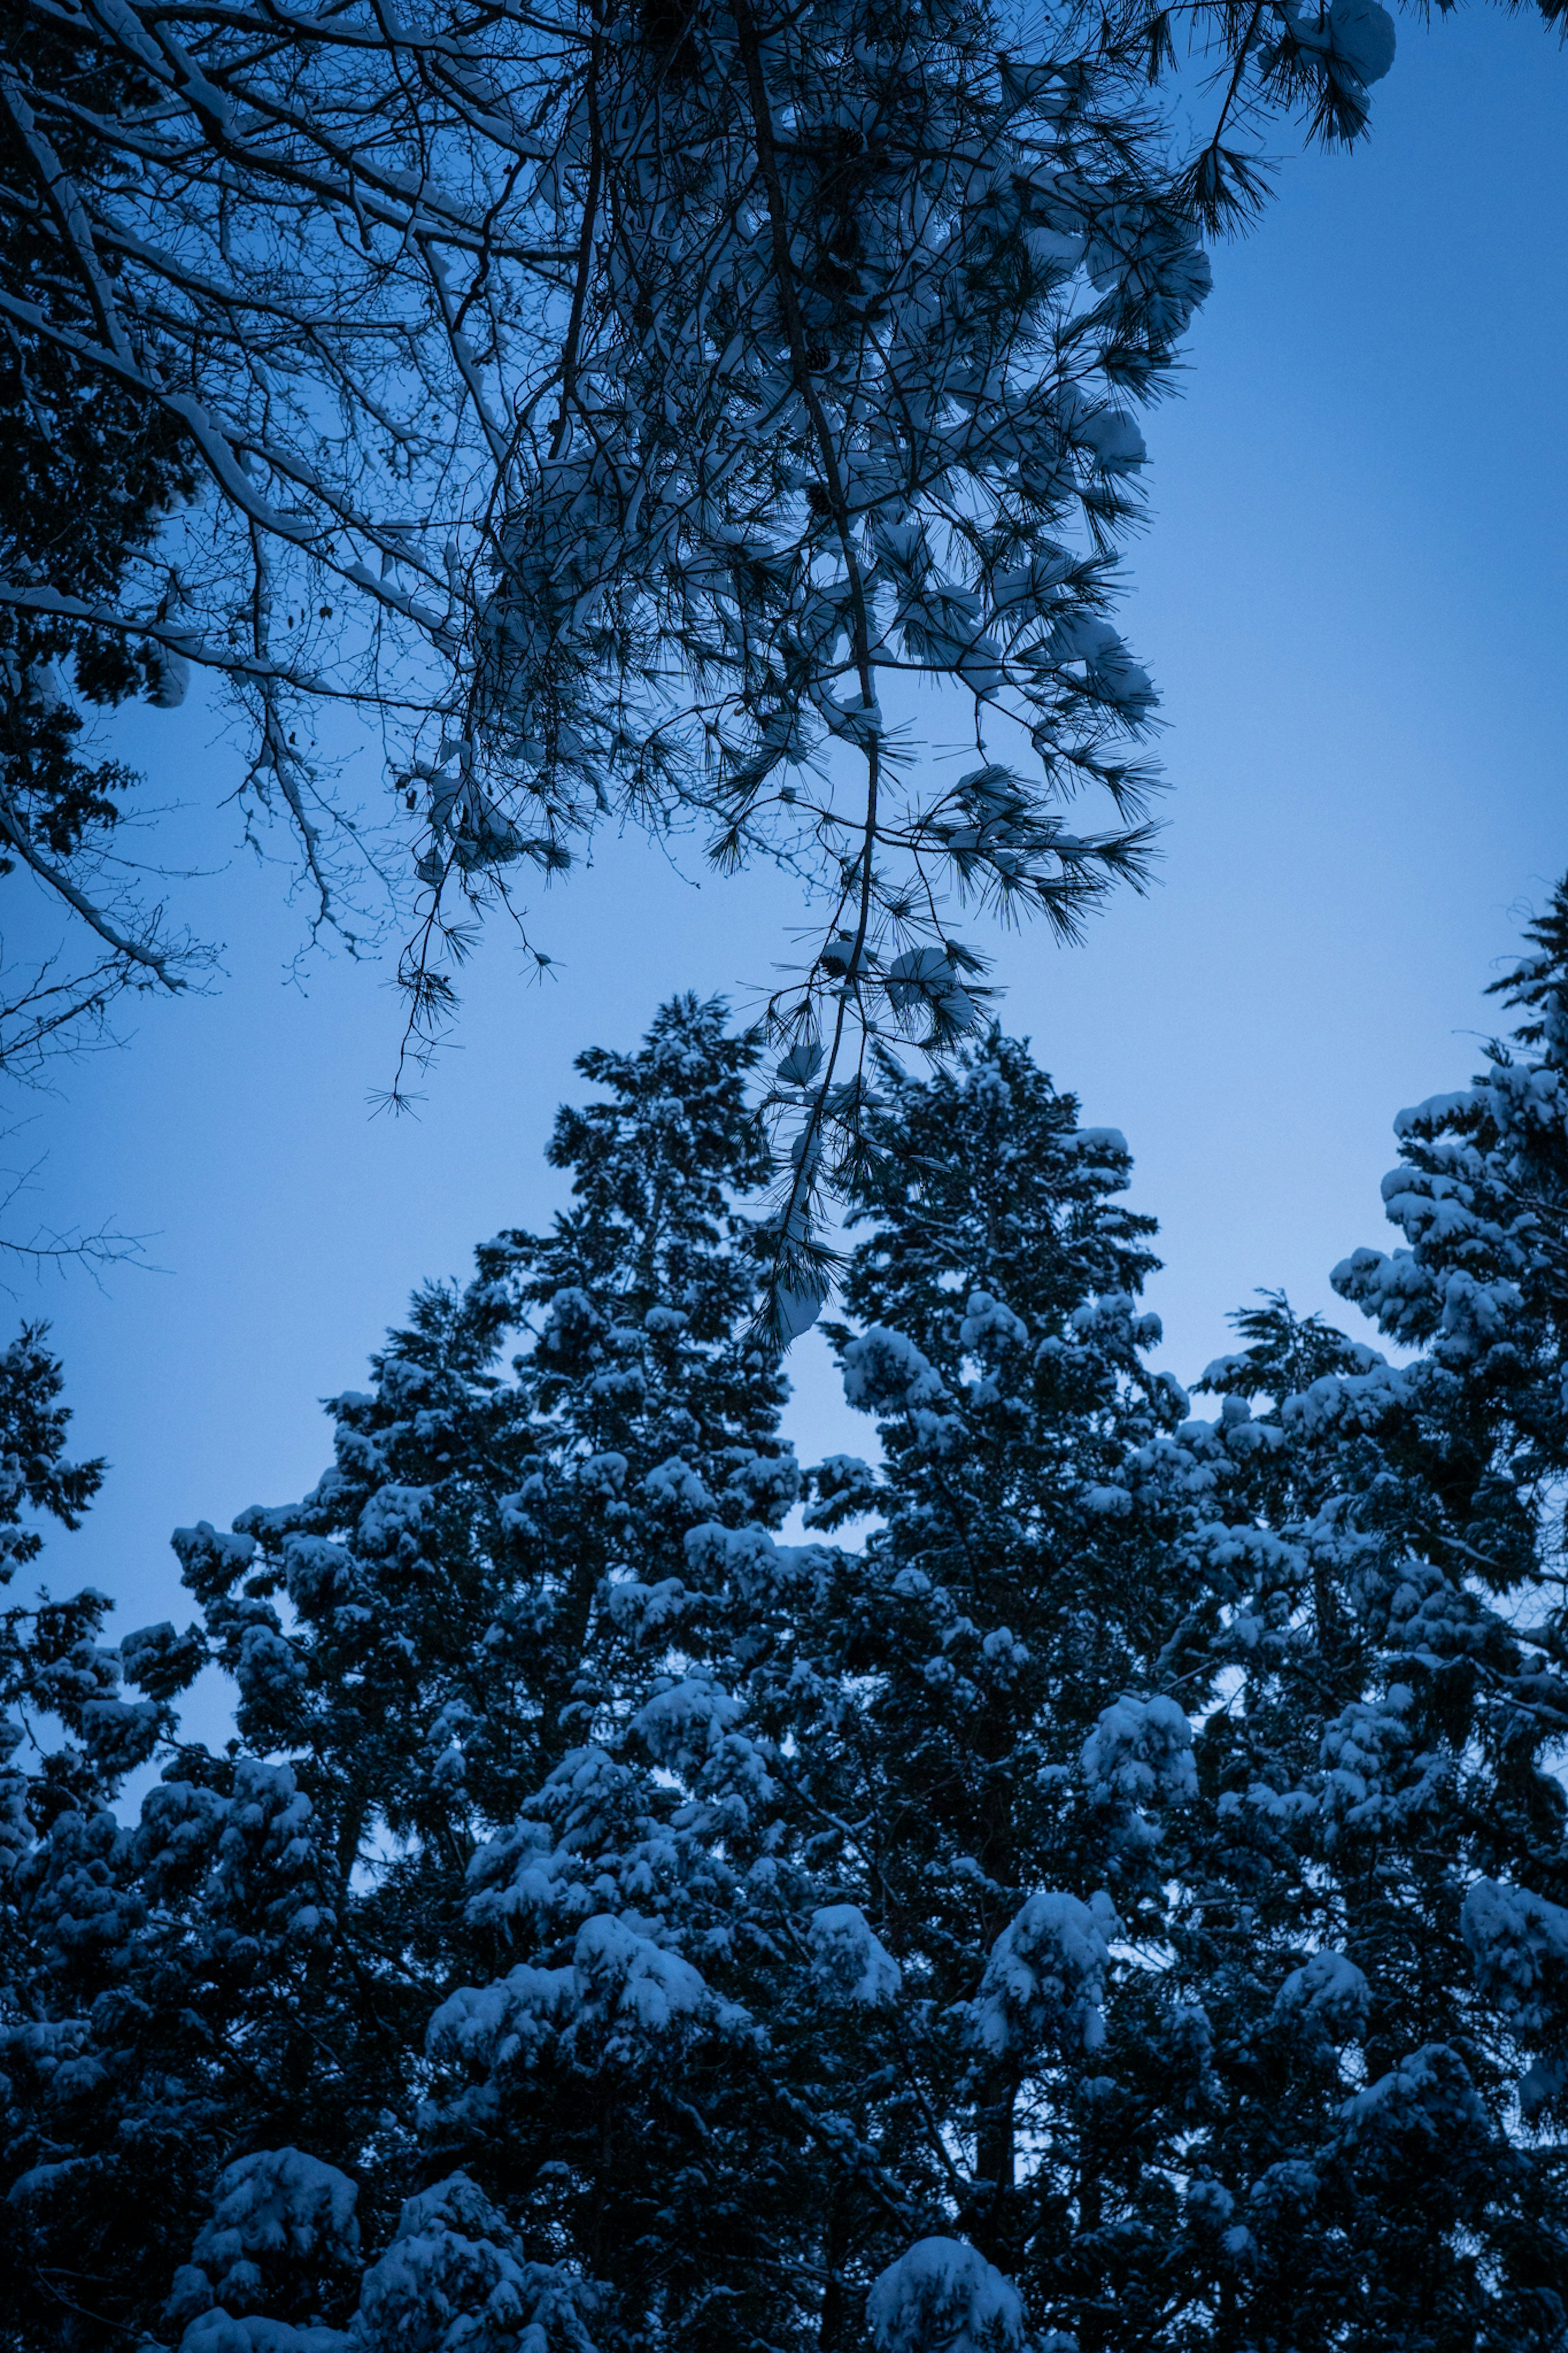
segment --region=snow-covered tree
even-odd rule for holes
[[[761,1051],[710,1004],[675,1000],[635,1054],[584,1057],[601,1100],[560,1116],[551,1154],[574,1194],[550,1234],[498,1236],[467,1288],[423,1293],[362,1394],[332,1401],[337,1461],[310,1497],[177,1539],[201,1621],[100,1644],[90,1623],[50,1632],[62,1761],[14,1780],[0,2070],[13,2245],[7,2340],[230,2353],[526,2353],[804,2348],[1054,2353],[1454,2353],[1563,2343],[1561,2107],[1568,2077],[1568,1909],[1562,1785],[1563,1185],[1568,896],[1559,896],[1510,987],[1527,1018],[1474,1090],[1406,1115],[1388,1200],[1407,1250],[1355,1255],[1335,1277],[1418,1353],[1398,1365],[1268,1297],[1206,1377],[1215,1419],[1147,1365],[1151,1222],[1124,1207],[1129,1153],[995,1031],[925,1082],[887,1073],[833,1345],[881,1451],[799,1471],[779,1426],[785,1385],[752,1334],[766,1257],[744,1215],[767,1165],[749,1099]],[[179,1741],[174,1701],[209,1658],[234,1678],[237,1737],[219,1755]],[[117,1780],[156,1746],[164,1764],[132,1825],[111,1805]]]
[[[1184,1410],[1178,1391],[1142,1374],[1131,1295],[1147,1269],[1146,1224],[1116,1208],[1128,1160],[999,1038],[933,1090],[906,1089],[896,1116],[913,1155],[884,1320],[842,1340],[853,1393],[887,1424],[888,1470],[835,1461],[814,1478],[812,1515],[886,1514],[864,1556],[776,1538],[801,1482],[777,1430],[780,1377],[750,1336],[762,1263],[733,1208],[763,1166],[743,1091],[755,1045],[725,1039],[716,1007],[667,1008],[638,1056],[584,1058],[609,1100],[562,1117],[552,1150],[576,1197],[551,1237],[498,1237],[466,1292],[425,1293],[363,1395],[336,1399],[337,1463],[310,1498],[177,1540],[202,1625],[146,1629],[102,1661],[100,1704],[142,1727],[25,1828],[13,1872],[6,2125],[19,2263],[14,2327],[89,2343],[130,2327],[192,2352],[518,2339],[530,2326],[584,2345],[914,2342],[928,2326],[1010,2343],[1028,2298],[1060,2316],[1147,2295],[1144,2257],[1111,2225],[1039,2236],[1029,2199],[1066,2211],[1079,2166],[1135,2185],[1181,2132],[1122,2073],[1202,2075],[1202,2039],[1143,1969],[1112,2060],[1102,2051],[1119,1937],[1158,1932],[1161,1818],[1192,1795],[1191,1731],[1158,1675],[1184,1598],[1162,1586],[1171,1495],[1117,1485]],[[209,1655],[235,1677],[238,1738],[225,1757],[174,1743],[133,1828],[110,1810],[113,1779]],[[1007,1214],[988,1209],[985,1170],[1012,1155]],[[1009,2150],[1039,2143],[1027,2189],[1006,2179]],[[855,1306],[872,1306],[874,1241],[857,1259]],[[955,1174],[933,1203],[919,1174],[945,1161]],[[118,1663],[147,1697],[116,1699]]]
[[[9,2140],[22,2332],[58,2329],[157,2328],[165,2301],[180,2323],[216,2306],[307,2321],[353,2307],[352,2171],[373,2224],[420,2183],[418,2105],[430,2088],[425,2027],[467,1952],[463,1873],[479,1840],[510,1823],[614,1694],[618,1653],[637,1649],[642,1620],[684,1622],[682,1532],[700,1507],[720,1523],[776,1520],[795,1493],[795,1472],[776,1435],[780,1377],[743,1336],[755,1303],[755,1254],[735,1247],[732,1195],[756,1185],[760,1150],[742,1092],[754,1048],[724,1037],[719,1009],[684,999],[662,1015],[638,1057],[584,1056],[610,1100],[561,1119],[553,1155],[575,1173],[576,1203],[550,1237],[500,1236],[464,1293],[425,1293],[375,1365],[374,1391],[336,1399],[337,1464],[300,1505],[245,1514],[232,1535],[201,1525],[175,1538],[202,1624],[150,1628],[95,1660],[106,1708],[121,1663],[155,1719],[211,1656],[235,1677],[238,1738],[226,1756],[180,1745],[130,1830],[109,1809],[115,1774],[148,1750],[86,1746],[65,1811],[42,1782],[19,1784],[25,1830],[13,1876]],[[529,1339],[510,1381],[496,1362],[509,1330]],[[642,1577],[616,1604],[629,1551]]]
[[[1215,2308],[1234,2314],[1226,2344],[1557,2347],[1568,2322],[1562,2100],[1568,2075],[1568,1826],[1562,1772],[1568,1724],[1568,1631],[1563,1613],[1563,1505],[1568,1450],[1563,1344],[1568,1323],[1568,893],[1531,931],[1534,952],[1498,986],[1527,1018],[1473,1086],[1400,1114],[1401,1163],[1383,1189],[1405,1248],[1353,1252],[1333,1282],[1415,1357],[1396,1366],[1275,1299],[1238,1318],[1248,1347],[1208,1369],[1224,1410],[1201,1444],[1226,1499],[1205,1539],[1224,1598],[1231,1687],[1197,1741],[1211,1843],[1177,1939],[1183,1969],[1209,1983],[1225,2108],[1191,2154],[1215,2230]]]
[[[26,1765],[9,1770],[19,1748],[34,1761],[30,1799],[43,1805],[43,1818],[79,1788],[98,1787],[88,1757],[102,1726],[93,1704],[113,1690],[117,1676],[92,1640],[111,1605],[107,1596],[89,1591],[60,1605],[40,1593],[34,1602],[8,1601],[0,1620],[6,1730],[4,1750],[6,1822],[15,1832],[19,1793],[27,1782]],[[73,1530],[100,1486],[105,1468],[101,1459],[72,1463],[64,1455],[71,1412],[60,1403],[63,1370],[46,1347],[47,1324],[26,1324],[0,1357],[0,1585],[10,1585],[18,1570],[37,1560],[43,1547],[40,1514]],[[57,1718],[83,1744],[46,1750],[38,1742],[34,1721],[39,1716]],[[141,1754],[151,1753],[151,1732]]]
[[[1120,1134],[1085,1128],[1022,1048],[994,1034],[946,1077],[894,1087],[883,1135],[893,1179],[867,1204],[845,1291],[858,1327],[835,1330],[850,1402],[876,1414],[885,1456],[880,1472],[837,1461],[812,1474],[816,1518],[874,1509],[883,1524],[840,1567],[845,1597],[813,1641],[852,1706],[842,1737],[844,1863],[906,1971],[910,2039],[949,2158],[942,2217],[1021,2290],[1033,2327],[1070,2329],[1081,2346],[1155,2341],[1170,2304],[1180,2153],[1207,2097],[1208,2027],[1160,1965],[1173,1854],[1168,1831],[1196,1794],[1189,1710],[1207,1690],[1191,1658],[1211,1613],[1208,1592],[1184,1552],[1180,1387],[1143,1366],[1160,1326],[1137,1308],[1153,1223],[1120,1207],[1131,1164]]]

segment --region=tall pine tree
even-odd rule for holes
[[[1193,2158],[1214,2178],[1215,2344],[1230,2347],[1557,2348],[1568,2325],[1568,2242],[1563,2228],[1563,2094],[1568,2084],[1568,1845],[1561,1771],[1568,1715],[1563,1577],[1565,1331],[1568,1326],[1568,893],[1531,931],[1532,953],[1497,987],[1526,1018],[1471,1087],[1399,1115],[1400,1162],[1383,1192],[1405,1248],[1353,1252],[1332,1278],[1414,1359],[1394,1366],[1276,1298],[1238,1318],[1247,1347],[1208,1371],[1224,1409],[1210,1441],[1227,1502],[1209,1550],[1236,1580],[1220,1641],[1228,1650],[1227,1696],[1199,1736],[1207,1873],[1194,1881],[1179,1939],[1182,1968],[1214,1987],[1224,2108]]]

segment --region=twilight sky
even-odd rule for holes
[[[1384,1242],[1378,1188],[1398,1107],[1465,1081],[1497,1016],[1480,993],[1568,856],[1563,639],[1568,555],[1568,58],[1540,23],[1475,9],[1428,31],[1407,16],[1362,152],[1290,161],[1280,198],[1248,241],[1215,254],[1216,289],[1192,337],[1186,393],[1148,420],[1154,522],[1132,557],[1126,636],[1162,689],[1170,795],[1162,879],[1148,899],[1122,898],[1077,952],[1028,934],[1004,944],[1005,1017],[1097,1123],[1123,1127],[1138,1161],[1133,1201],[1161,1218],[1166,1269],[1150,1293],[1167,1327],[1162,1360],[1188,1380],[1227,1343],[1224,1314],[1263,1284],[1337,1314],[1327,1271],[1357,1242]],[[535,908],[540,942],[562,959],[562,979],[527,987],[499,930],[475,966],[458,1047],[435,1070],[419,1121],[371,1119],[365,1099],[391,1075],[400,1018],[386,967],[316,959],[290,984],[304,918],[281,904],[281,876],[229,849],[232,827],[198,812],[238,770],[210,717],[137,713],[126,746],[163,802],[185,802],[193,921],[226,940],[226,979],[205,999],[144,1010],[132,1048],[68,1069],[8,1150],[18,1167],[47,1156],[34,1206],[55,1224],[117,1222],[162,1270],[16,1283],[15,1314],[48,1316],[67,1366],[77,1447],[111,1459],[106,1492],[79,1536],[51,1539],[42,1567],[57,1591],[90,1580],[120,1599],[111,1630],[188,1612],[166,1544],[172,1525],[301,1494],[330,1458],[320,1398],[363,1382],[364,1359],[418,1279],[466,1271],[472,1243],[502,1225],[542,1221],[561,1195],[540,1154],[584,1044],[633,1044],[658,997],[681,986],[748,996],[767,982],[795,902],[778,878],[698,883],[639,841],[604,842],[595,866]],[[793,1355],[801,1452],[868,1442],[816,1343]]]

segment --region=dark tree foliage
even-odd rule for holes
[[[1216,1433],[1250,1525],[1215,1528],[1213,1555],[1240,1588],[1230,1622],[1236,1690],[1199,1735],[1198,1758],[1214,1840],[1182,1947],[1184,1962],[1226,1989],[1219,2052],[1232,2088],[1228,2116],[1212,2143],[1215,2211],[1239,2238],[1228,2346],[1557,2347],[1565,2336],[1563,2090],[1568,2084],[1568,1845],[1562,1768],[1568,1708],[1562,1514],[1568,1451],[1565,1114],[1568,1111],[1568,901],[1561,889],[1530,935],[1535,952],[1497,987],[1528,1017],[1470,1089],[1400,1113],[1401,1163],[1383,1189],[1405,1248],[1357,1250],[1334,1273],[1335,1287],[1416,1356],[1398,1368],[1275,1299],[1238,1319],[1249,1347],[1208,1370],[1225,1410]]]
[[[360,2226],[384,2236],[429,2169],[419,2124],[432,2078],[421,2047],[430,2013],[462,1969],[481,1972],[507,1943],[467,1926],[465,1871],[479,1841],[509,1826],[616,1694],[624,1654],[638,1654],[637,1599],[679,1621],[684,1531],[701,1500],[722,1526],[774,1522],[796,1492],[795,1466],[776,1436],[780,1377],[743,1337],[755,1301],[755,1258],[735,1244],[734,1195],[756,1184],[759,1145],[742,1095],[755,1048],[723,1036],[721,1008],[683,999],[660,1015],[640,1055],[584,1057],[609,1100],[561,1116],[552,1156],[574,1175],[574,1205],[548,1237],[498,1236],[466,1291],[427,1291],[374,1364],[373,1390],[336,1399],[337,1464],[300,1505],[247,1513],[226,1537],[204,1524],[175,1539],[202,1624],[154,1627],[92,1657],[103,1700],[64,1755],[79,1810],[28,1819],[47,1783],[17,1785],[26,1838],[13,1889],[13,1986],[53,1987],[53,2029],[10,2037],[17,2343],[54,2331],[91,2343],[127,2327],[154,2329],[170,2293],[187,2317],[214,2300],[206,2274],[184,2264],[217,2174],[247,2153],[299,2145],[298,2182],[255,2197],[309,2200],[331,2166],[363,2182]],[[221,1757],[178,1744],[134,1831],[121,1831],[106,1802],[122,1771],[150,1753],[175,1695],[211,1656],[236,1678],[237,1741]],[[323,2227],[320,2260],[265,2266],[236,2297],[292,2320],[353,2309],[354,2237]],[[73,2036],[93,2048],[67,2113],[58,2099]],[[616,1608],[605,1599],[630,1548],[640,1577]],[[149,1698],[128,1704],[110,1696],[120,1664]],[[509,1377],[497,1360],[509,1333],[524,1345]],[[607,2128],[596,2108],[583,2119],[594,2146]]]
[[[59,1603],[41,1593],[32,1603],[9,1601],[0,1614],[0,1683],[5,1697],[2,1765],[20,1762],[25,1773],[7,1773],[0,1831],[8,1865],[62,1807],[97,1799],[101,1780],[81,1748],[45,1749],[38,1739],[40,1715],[58,1716],[80,1741],[91,1745],[95,1702],[116,1692],[119,1672],[94,1640],[111,1604],[108,1597],[89,1590]],[[11,1585],[18,1569],[31,1565],[42,1551],[41,1514],[74,1530],[102,1483],[103,1461],[69,1461],[65,1451],[71,1411],[60,1403],[63,1370],[46,1346],[47,1325],[26,1324],[0,1357],[0,1585]]]
[[[108,50],[85,24],[54,11],[26,18],[25,58],[11,57],[0,111],[0,575],[11,591],[0,598],[0,876],[24,870],[60,896],[87,926],[91,961],[73,974],[41,973],[0,1011],[0,1064],[25,1077],[47,1051],[89,1037],[122,987],[179,984],[179,943],[128,910],[102,857],[137,780],[122,762],[83,753],[86,713],[140,694],[166,706],[184,691],[178,659],[151,638],[95,627],[79,616],[121,596],[132,566],[149,560],[164,518],[196,490],[192,451],[176,421],[158,401],[94,363],[89,352],[107,323],[82,275],[81,240],[89,234],[75,181],[84,174],[111,200],[134,176],[129,155],[111,162],[102,131],[148,105],[153,88],[129,58]],[[118,337],[128,356],[148,352],[147,324],[132,317]],[[47,132],[25,91],[39,82],[58,99]],[[19,11],[7,34],[7,49],[23,28]]]

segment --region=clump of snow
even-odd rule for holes
[[[1104,2042],[1104,2023],[1100,2006],[1110,1960],[1109,1941],[1121,1927],[1109,1895],[1099,1890],[1087,1904],[1067,1893],[1047,1890],[1031,1897],[993,1946],[973,2011],[977,2039],[994,2054],[1037,2047],[1047,2040],[1092,2052]]]
[[[353,1556],[342,1546],[323,1538],[296,1532],[287,1538],[283,1549],[285,1581],[289,1599],[297,1609],[317,1613],[348,1597],[354,1584]]]
[[[181,2339],[179,2353],[349,2353],[353,2339],[343,2332],[327,2327],[298,2327],[257,2314],[236,2317],[221,2308],[203,2314],[186,2328]]]
[[[1334,58],[1365,86],[1384,78],[1393,67],[1396,48],[1396,32],[1392,16],[1375,0],[1334,0],[1328,15]]]
[[[577,1985],[571,1970],[519,1964],[502,1979],[483,1988],[459,1986],[434,2010],[426,2030],[426,2046],[432,2059],[449,2067],[493,2073],[499,2068],[524,2063],[559,2034],[574,2004]]]
[[[574,1967],[579,1998],[653,2035],[666,2031],[677,2017],[700,2011],[708,2000],[708,1987],[697,1969],[612,1915],[599,1914],[583,1923],[574,1949]]]
[[[858,1906],[846,1903],[821,1907],[813,1914],[810,1931],[814,1974],[831,2001],[843,2005],[879,2005],[895,2000],[900,1990],[902,1977],[899,1964],[884,1947]]]
[[[916,1345],[900,1334],[876,1324],[848,1344],[844,1356],[844,1388],[847,1402],[858,1411],[907,1410],[934,1403],[946,1395],[941,1377]]]
[[[1173,1700],[1161,1694],[1146,1701],[1124,1694],[1101,1712],[1082,1749],[1082,1764],[1091,1796],[1099,1803],[1120,1801],[1134,1807],[1185,1804],[1197,1797],[1197,1782],[1191,1726],[1184,1713]]]
[[[388,1482],[370,1496],[360,1515],[355,1535],[359,1549],[373,1558],[386,1557],[415,1547],[430,1509],[433,1491],[426,1487]]]
[[[704,1672],[697,1672],[658,1689],[638,1712],[633,1723],[657,1765],[688,1776],[699,1773],[744,1713],[743,1704]]]
[[[1131,1159],[1130,1148],[1123,1130],[1112,1127],[1079,1128],[1066,1141],[1071,1149],[1087,1158],[1114,1162]]]
[[[812,1328],[818,1319],[829,1295],[829,1284],[825,1277],[820,1282],[811,1281],[797,1289],[781,1283],[775,1296],[774,1321],[779,1339],[784,1346]]]
[[[1528,2030],[1538,2031],[1549,2022],[1555,2005],[1549,2000],[1549,1989],[1568,1994],[1568,1911],[1528,1890],[1481,1879],[1468,1892],[1462,1910],[1461,1932],[1479,1981]]]
[[[405,2200],[393,2242],[363,2280],[358,2313],[343,2343],[353,2353],[593,2353],[588,2321],[599,2299],[592,2284],[559,2266],[524,2259],[503,2219],[468,2176],[459,2172]]]
[[[1568,2085],[1568,1911],[1531,1891],[1483,1878],[1468,1891],[1461,1915],[1461,1931],[1479,1987],[1508,2014],[1517,2030],[1526,2037],[1549,2039],[1556,2047],[1538,2055],[1519,2086],[1523,2112],[1532,2119],[1550,2105],[1557,2105]]]
[[[221,2176],[214,2217],[197,2239],[195,2253],[206,2269],[219,2271],[218,2294],[227,2286],[226,2267],[260,2253],[313,2254],[323,2246],[350,2256],[358,2249],[357,2186],[340,2170],[293,2147],[255,2152],[231,2164]]]
[[[1353,2139],[1380,2137],[1448,2157],[1467,2139],[1488,2144],[1494,2137],[1492,2121],[1459,2054],[1447,2044],[1430,2043],[1407,2055],[1396,2066],[1343,2104],[1342,2113]]]
[[[965,1350],[977,1351],[985,1345],[1024,1345],[1029,1337],[1026,1324],[1001,1302],[984,1291],[975,1290],[969,1296],[965,1315],[960,1326],[960,1339]]]
[[[646,1311],[643,1320],[645,1329],[658,1336],[673,1336],[687,1327],[689,1318],[684,1311],[667,1304],[656,1303]]]
[[[1327,1948],[1319,1951],[1303,1966],[1287,1975],[1276,2000],[1276,2013],[1282,2018],[1303,2016],[1338,2041],[1348,2041],[1364,2031],[1371,2003],[1371,1989],[1363,1971],[1338,1951]]]
[[[867,2313],[879,2353],[1005,2353],[1024,2341],[1024,2311],[1015,2285],[972,2246],[948,2238],[931,2237],[919,2241],[878,2277],[868,2296]]]
[[[643,1492],[654,1504],[668,1506],[698,1516],[713,1511],[714,1501],[699,1474],[682,1456],[676,1455],[657,1465],[646,1474],[642,1483]]]
[[[1376,0],[1335,0],[1315,23],[1302,22],[1299,9],[1288,5],[1286,12],[1295,39],[1302,48],[1323,56],[1336,79],[1349,79],[1363,88],[1385,77],[1393,65],[1396,48],[1396,32],[1393,18]]]
[[[940,1008],[944,1022],[959,1032],[973,1028],[978,1019],[977,1010],[948,955],[942,949],[925,947],[910,950],[897,956],[889,966],[886,984],[889,998],[894,1011],[908,1016],[926,1007]]]
[[[195,2316],[183,2341],[183,2353],[228,2353],[231,2341],[245,2353],[295,2353],[293,2331],[273,2342],[256,2337],[253,2324],[238,2323],[216,2306],[245,2307],[266,2296],[268,2270],[278,2263],[314,2259],[346,2265],[355,2263],[359,2249],[356,2184],[339,2169],[292,2147],[254,2152],[230,2164],[219,2177],[213,2216],[197,2235],[190,2264],[181,2266],[175,2277],[169,2314],[176,2320]],[[328,2341],[334,2347],[342,2341],[333,2333]],[[251,2325],[251,2336],[235,2333]],[[281,2325],[264,2321],[264,2330]]]

